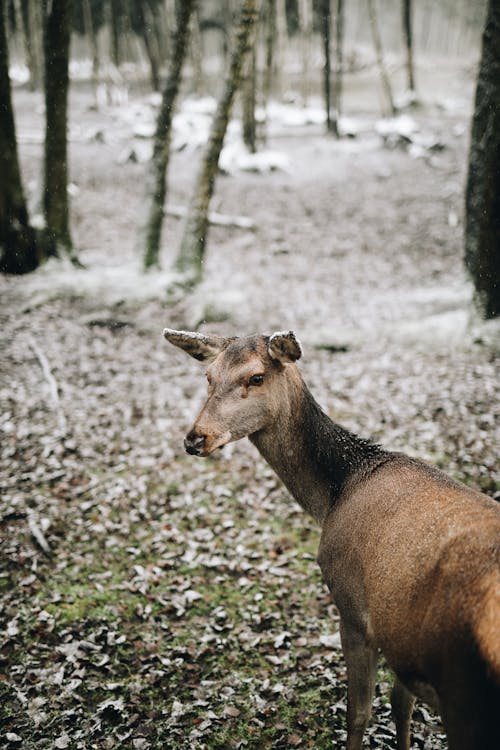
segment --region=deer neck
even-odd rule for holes
[[[286,398],[280,401],[278,416],[272,425],[250,436],[251,440],[265,459],[276,472],[290,492],[304,509],[321,525],[329,512],[347,485],[360,480],[372,469],[384,461],[388,455],[378,446],[360,438],[334,423],[321,409],[303,381],[297,368],[290,368],[292,374],[286,379]]]

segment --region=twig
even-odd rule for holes
[[[47,358],[42,350],[38,346],[35,340],[29,336],[28,343],[38,360],[47,383],[49,387],[50,397],[53,407],[57,414],[58,425],[61,436],[65,436],[67,432],[67,425],[65,416],[60,402],[58,384],[52,372]]]
[[[250,218],[239,216],[229,216],[215,212],[209,212],[209,223],[213,225],[232,228],[254,231],[255,229],[255,224]],[[188,209],[183,206],[168,206],[166,210],[167,215],[177,218],[185,218],[188,214]]]
[[[32,535],[35,541],[43,552],[50,557],[52,553],[49,545],[42,531],[37,522],[33,512],[27,508],[27,519],[29,528]]]

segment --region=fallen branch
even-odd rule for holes
[[[51,549],[43,533],[43,532],[38,524],[34,514],[30,509],[27,509],[27,518],[29,530],[35,541],[40,548],[46,555],[50,557],[52,553]]]
[[[229,216],[215,212],[209,212],[208,218],[210,225],[254,231],[256,227],[254,222],[250,219],[246,217],[233,216]],[[185,218],[188,214],[188,208],[181,206],[168,206],[166,210],[167,215],[177,218]]]
[[[30,336],[28,343],[38,360],[47,383],[49,387],[50,397],[53,407],[57,414],[58,425],[61,436],[65,436],[67,432],[67,425],[65,416],[60,402],[58,384],[52,372],[47,358],[42,350],[38,346],[34,339]]]

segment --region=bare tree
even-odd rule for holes
[[[482,54],[478,76],[475,101],[475,109],[472,124],[468,177],[466,191],[465,262],[475,287],[475,300],[482,317],[489,318],[500,316],[500,107],[500,3],[496,0],[489,1],[482,46]]]
[[[9,273],[23,273],[33,270],[39,262],[34,231],[29,223],[19,164],[9,76],[8,54],[4,8],[4,3],[0,1],[0,175],[0,270]]]
[[[147,218],[142,231],[144,239],[144,248],[143,263],[145,269],[159,265],[159,251],[167,186],[166,177],[170,153],[171,129],[174,105],[179,88],[183,63],[185,59],[189,36],[190,18],[197,0],[185,0],[177,5],[177,19],[176,30],[173,41],[169,72],[162,94],[162,101],[156,125],[153,154],[147,179],[146,196],[146,201],[149,206]]]
[[[412,17],[412,0],[403,0],[402,8],[403,14],[403,30],[406,52],[407,85],[410,92],[415,92],[416,87],[415,82],[413,51]]]
[[[46,127],[45,132],[43,201],[47,253],[59,255],[60,249],[75,260],[70,232],[69,219],[67,135],[67,113],[69,82],[69,53],[71,29],[72,0],[43,0],[44,20],[45,90]]]
[[[381,38],[377,20],[376,8],[375,4],[376,0],[367,0],[368,6],[370,24],[379,72],[383,89],[385,93],[391,116],[396,115],[396,108],[394,102],[390,81],[385,63]]]
[[[255,36],[253,33],[250,43],[251,49],[246,59],[245,72],[242,87],[242,130],[243,140],[246,146],[251,153],[255,153],[257,149],[257,130],[256,111],[257,88],[256,51]]]
[[[327,131],[339,136],[338,128],[337,114],[334,108],[332,112],[331,99],[331,47],[330,43],[331,33],[331,0],[320,0],[319,11],[320,17],[321,33],[323,45],[324,58],[323,73],[323,84],[325,105],[326,123]]]
[[[230,63],[229,70],[213,121],[207,146],[197,180],[191,209],[187,221],[179,252],[175,262],[175,268],[182,276],[182,284],[187,287],[197,284],[202,278],[202,265],[208,231],[208,211],[211,198],[213,194],[220,153],[221,152],[235,94],[241,83],[244,60],[249,49],[252,30],[256,21],[258,0],[243,0],[240,19]]]
[[[333,91],[333,106],[336,114],[337,124],[341,115],[342,109],[341,103],[342,97],[343,67],[343,57],[344,25],[344,0],[336,0],[335,23],[335,77]]]

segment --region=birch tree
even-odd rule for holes
[[[238,28],[225,84],[214,116],[208,142],[196,183],[195,191],[179,251],[175,263],[175,270],[181,275],[181,284],[186,288],[196,285],[202,279],[202,266],[205,250],[209,224],[208,215],[209,205],[213,194],[220,155],[235,95],[241,83],[244,61],[250,46],[251,34],[257,17],[258,7],[258,0],[243,0]]]

